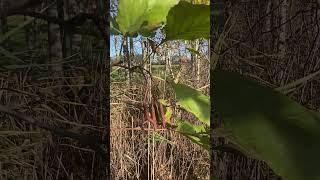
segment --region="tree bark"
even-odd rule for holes
[[[56,77],[62,77],[63,73],[63,68],[61,62],[59,63],[63,58],[62,47],[62,43],[61,38],[60,29],[59,25],[51,23],[48,23],[48,30],[49,50],[49,54],[50,68],[49,68],[52,73],[53,76]],[[57,4],[53,4],[48,10],[48,16],[54,17],[58,17],[58,15]]]
[[[283,2],[281,6],[280,7],[280,17],[279,26],[281,25],[280,31],[279,34],[278,46],[279,54],[281,58],[284,58],[286,53],[286,42],[287,32],[286,34],[287,28],[287,23],[285,22],[288,18],[288,12],[289,4],[288,0],[283,0]]]

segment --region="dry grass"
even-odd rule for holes
[[[105,74],[100,74],[101,62],[97,61],[91,65],[92,69],[86,69],[83,64],[79,64],[79,61],[75,61],[69,64],[71,68],[65,72],[66,76],[58,79],[53,79],[47,71],[43,71],[36,68],[28,68],[18,69],[0,73],[0,100],[2,104],[35,119],[36,121],[54,129],[67,130],[77,134],[93,135],[97,138],[102,137],[105,108],[101,106],[106,97],[100,95],[105,89],[102,79]],[[69,138],[57,136],[57,134],[44,130],[36,125],[32,125],[20,119],[1,113],[0,132],[0,179],[42,179],[46,180],[53,179],[96,179],[99,175],[103,175],[106,165],[101,162],[98,155],[90,147],[80,144],[77,140]],[[78,69],[85,69],[89,72],[81,71]],[[89,79],[86,83],[83,79]],[[63,85],[59,85],[62,80]]]

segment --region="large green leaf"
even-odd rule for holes
[[[167,23],[165,27],[166,37],[165,41],[172,40],[177,40],[181,39],[188,40],[192,40],[202,38],[209,38],[210,30],[210,6],[201,4],[192,4],[184,1],[180,1],[178,5],[174,6],[169,12],[167,18]]]
[[[265,161],[273,170],[287,180],[303,180],[301,179],[315,180],[320,179],[320,168],[319,164],[320,160],[320,121],[319,114],[310,111],[284,95],[271,89],[259,85],[253,81],[243,78],[239,74],[221,71],[215,71],[212,76],[213,90],[213,102],[217,111],[221,114],[225,129],[232,134],[228,138],[243,150],[255,155],[258,158]]]
[[[176,131],[180,133],[188,138],[193,142],[208,150],[210,149],[210,137],[208,132],[203,125],[195,125],[190,123],[186,121],[178,121]]]
[[[143,31],[146,35],[157,28],[166,23],[166,17],[171,7],[177,4],[180,0],[160,0],[162,1],[156,0],[120,0],[118,8],[118,14],[116,18],[117,22],[118,22],[120,31],[124,34],[128,34],[132,35],[138,32]]]
[[[202,122],[208,125],[209,127],[210,123],[210,102],[209,97],[202,94],[201,92],[183,84],[173,84],[173,87],[176,94],[176,98],[178,102],[179,105],[189,112],[193,114]]]

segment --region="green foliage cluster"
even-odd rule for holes
[[[162,41],[177,40],[191,40],[201,38],[208,38],[210,33],[210,6],[202,4],[192,4],[183,0],[166,0],[162,1],[154,0],[120,0],[118,8],[118,13],[116,17],[110,19],[111,34],[116,35],[127,35],[133,37],[137,36],[139,34],[146,37],[151,37],[155,35],[155,31],[160,28],[167,37]]]

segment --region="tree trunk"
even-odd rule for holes
[[[196,76],[197,86],[199,87],[201,86],[200,81],[201,77],[200,79],[201,65],[201,61],[200,56],[199,58],[197,54],[195,54],[196,70]],[[199,44],[200,42],[201,41],[197,40],[195,42],[195,50],[199,52],[200,48]]]
[[[51,23],[48,23],[48,28],[49,52],[49,63],[50,65],[49,70],[50,70],[53,77],[62,77],[63,75],[63,68],[61,62],[60,62],[63,58],[62,47],[62,43],[61,38],[60,29],[59,25]],[[55,4],[48,8],[48,16],[54,17],[58,17],[58,13],[57,4]],[[58,84],[62,84],[62,80],[61,82],[58,82]]]
[[[279,30],[279,34],[278,47],[279,54],[281,58],[285,58],[286,53],[287,49],[286,45],[287,29],[287,25],[286,21],[288,18],[288,13],[289,3],[288,1],[290,0],[283,0],[282,5],[280,7],[280,18],[279,25],[277,26],[281,26]]]
[[[64,50],[64,57],[68,57],[72,55],[72,34],[69,30],[65,30],[63,38],[64,44],[63,42],[64,46],[63,48]],[[64,20],[66,20],[70,18],[70,13],[69,8],[70,4],[70,0],[64,0],[63,12],[64,16]]]
[[[279,33],[278,46],[278,50],[279,56],[282,62],[286,58],[287,48],[286,37],[287,39],[287,32],[288,22],[286,22],[288,18],[289,0],[283,0],[282,4],[280,7],[280,19],[278,27],[279,26],[280,26]],[[280,75],[279,76],[280,85],[284,85],[285,81],[285,78],[282,78],[285,73],[284,70],[279,70]]]
[[[128,62],[128,67],[131,68],[134,64],[134,51],[133,38],[131,37],[129,38],[130,46],[130,58]],[[131,82],[132,72],[133,71],[129,71],[129,82]]]
[[[124,61],[126,62],[129,69],[126,70],[126,74],[127,78],[126,81],[127,79],[128,86],[130,86],[130,75],[129,71],[130,67],[130,60],[129,53],[128,40],[127,36],[123,36],[123,45],[124,57]]]

